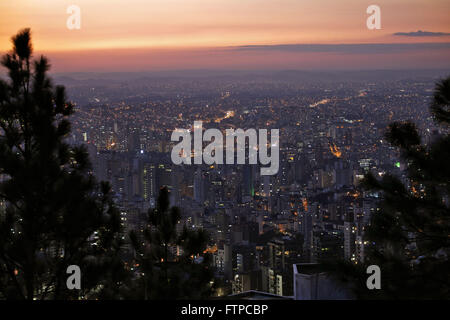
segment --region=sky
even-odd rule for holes
[[[23,27],[30,27],[33,34],[33,41],[36,54],[45,54],[50,57],[54,71],[132,71],[198,69],[349,69],[438,68],[450,68],[450,0],[444,0],[261,0],[0,0],[0,52],[5,53],[11,46],[9,38]],[[367,6],[377,4],[381,9],[381,30],[369,30],[366,25]],[[81,8],[81,29],[69,30],[65,24],[70,15],[66,11],[71,4]]]

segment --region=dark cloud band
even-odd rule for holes
[[[450,33],[438,32],[433,32],[418,30],[419,31],[411,32],[399,32],[392,34],[396,36],[416,37],[435,37],[450,36]]]
[[[296,44],[274,45],[252,45],[233,47],[230,49],[238,51],[251,51],[255,52],[260,51],[300,52],[327,52],[334,53],[357,54],[386,53],[397,53],[408,52],[412,50],[422,50],[445,49],[450,49],[450,42],[446,43],[439,42],[441,43],[412,43],[366,44]]]

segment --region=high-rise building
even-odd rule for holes
[[[152,199],[156,199],[158,195],[158,193],[157,195],[158,189],[156,185],[156,167],[154,163],[146,162],[143,165],[143,175],[142,173],[143,181],[143,197],[145,201],[152,201]]]
[[[345,221],[344,224],[344,258],[347,260],[355,261],[356,260],[355,255],[356,243],[357,229],[354,223],[349,221]]]
[[[194,177],[194,200],[199,203],[203,203],[205,199],[205,181],[204,176],[202,171],[199,167],[195,172]]]
[[[254,170],[253,166],[249,164],[245,164],[243,167],[243,171],[242,188],[242,196],[243,198],[250,197],[254,197],[255,193],[254,186]]]

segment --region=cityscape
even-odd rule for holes
[[[124,230],[143,230],[146,222],[145,213],[155,205],[160,188],[166,186],[170,192],[170,202],[181,209],[180,229],[185,225],[193,229],[205,229],[211,236],[207,249],[212,255],[217,277],[224,280],[219,294],[238,294],[251,290],[266,292],[280,296],[293,296],[293,265],[315,263],[327,259],[344,259],[356,264],[364,262],[365,247],[364,230],[379,209],[379,194],[365,191],[359,187],[359,182],[369,171],[380,177],[387,173],[396,175],[406,182],[405,165],[398,153],[383,137],[387,125],[394,121],[415,120],[425,141],[430,141],[441,133],[434,126],[428,108],[436,76],[424,71],[415,75],[401,72],[391,81],[384,71],[366,75],[367,80],[353,80],[357,72],[330,80],[324,75],[312,83],[302,72],[285,74],[281,72],[246,76],[194,76],[194,80],[185,76],[158,79],[143,75],[127,81],[64,78],[72,99],[77,102],[71,137],[72,144],[86,144],[93,166],[93,174],[100,180],[110,182],[121,214]],[[262,176],[258,165],[176,165],[171,162],[170,153],[174,143],[170,138],[172,131],[178,128],[189,128],[196,120],[202,120],[204,128],[212,127],[224,131],[230,128],[280,128],[280,164],[278,174]],[[171,248],[176,255],[177,246]]]
[[[0,3],[0,305],[12,300],[33,301],[74,301],[102,306],[114,300],[111,311],[124,305],[115,301],[144,301],[143,313],[152,308],[174,318],[255,316],[270,317],[310,307],[317,313],[327,309],[324,300],[390,300],[450,300],[450,28],[448,0],[379,0],[377,4],[354,0],[331,1],[253,0],[126,0],[103,1],[17,0]]]

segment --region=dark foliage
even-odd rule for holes
[[[13,50],[2,58],[2,65],[8,69],[9,81],[0,81],[0,298],[17,299],[76,299],[82,297],[93,298],[99,295],[108,296],[120,286],[120,281],[111,283],[111,269],[123,270],[118,254],[120,247],[120,217],[112,202],[109,185],[97,183],[91,174],[88,155],[84,147],[68,145],[64,140],[70,131],[69,117],[73,111],[73,107],[66,99],[64,87],[53,85],[47,75],[50,65],[44,56],[32,61],[32,50],[30,30],[25,28],[12,38]],[[82,290],[68,290],[66,286],[66,270],[69,265],[79,265],[82,271]]]
[[[130,238],[136,253],[136,263],[137,267],[134,281],[136,285],[134,299],[197,299],[209,297],[212,293],[213,271],[210,267],[211,255],[205,252],[208,240],[208,236],[204,230],[189,230],[185,227],[177,233],[177,227],[180,217],[178,208],[169,206],[169,190],[165,187],[160,190],[156,208],[148,212],[148,226],[140,236],[137,232],[130,232]],[[174,254],[177,247],[182,249],[181,255]]]
[[[380,181],[369,173],[362,182],[367,191],[381,192],[383,199],[381,203],[381,211],[374,214],[365,235],[370,244],[364,265],[355,266],[349,263],[341,263],[334,266],[334,275],[351,285],[355,290],[357,296],[361,298],[404,299],[450,299],[450,258],[450,136],[448,132],[450,99],[450,77],[437,83],[430,109],[441,129],[442,134],[429,144],[421,144],[420,136],[414,124],[409,122],[397,122],[390,125],[386,135],[389,142],[398,148],[403,161],[407,167],[407,181],[405,182],[392,175],[385,175]],[[366,286],[366,266],[375,264],[381,268],[381,290],[368,290]]]

